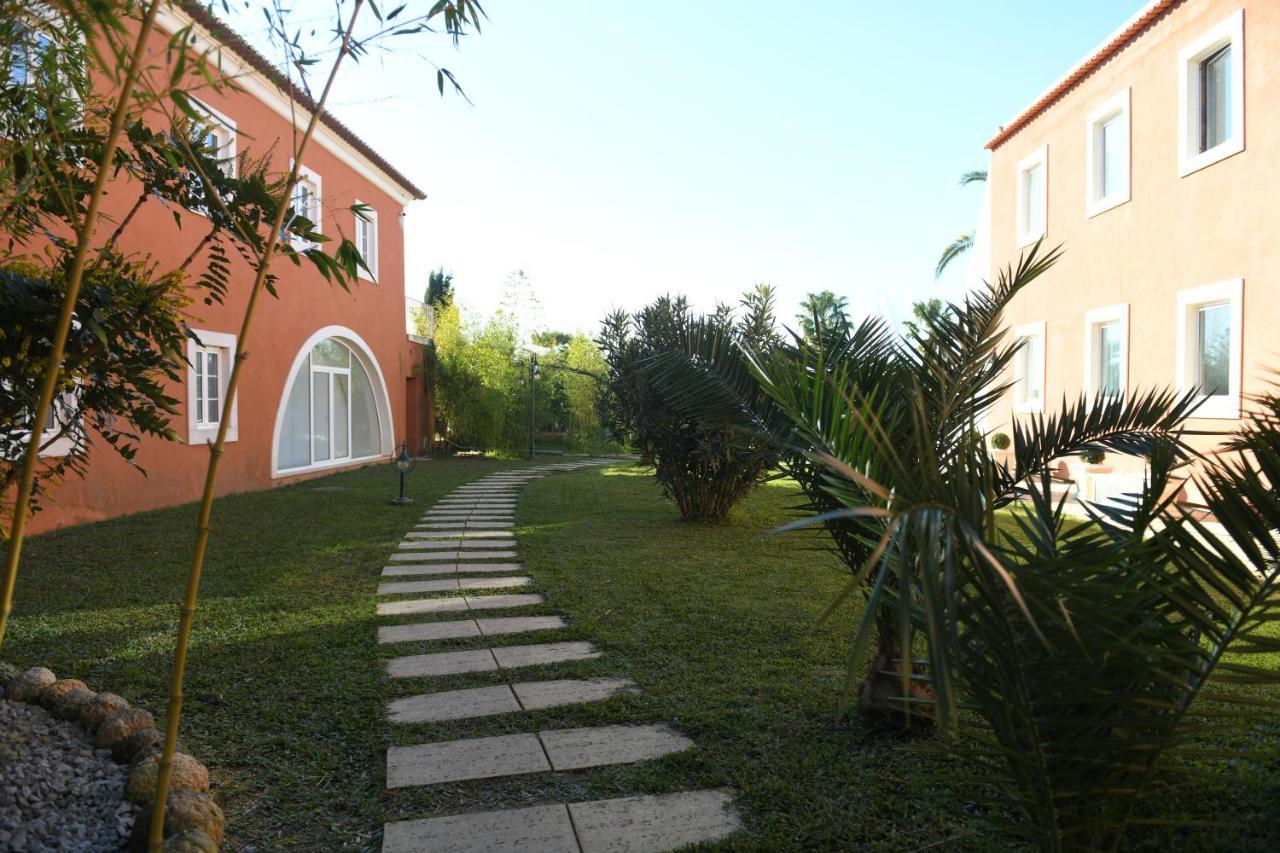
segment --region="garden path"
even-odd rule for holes
[[[615,461],[607,459],[549,464],[497,473],[460,487],[433,506],[391,556],[378,592],[381,597],[474,590],[479,594],[394,599],[377,604],[379,617],[477,614],[468,618],[451,618],[379,626],[379,644],[475,638],[477,648],[395,657],[387,665],[392,679],[434,677],[468,673],[494,673],[495,685],[433,692],[392,699],[387,720],[394,725],[472,719],[604,700],[639,688],[625,677],[520,681],[512,674],[523,667],[557,664],[602,657],[591,642],[548,642],[494,646],[484,641],[493,636],[554,630],[569,626],[562,616],[489,616],[480,614],[544,604],[543,595],[524,591],[532,583],[519,560],[514,521],[517,494],[525,482],[552,473]],[[740,828],[728,791],[702,790],[671,794],[539,805],[390,822],[384,826],[383,853],[453,853],[518,850],[524,853],[652,853],[726,837]],[[594,726],[435,742],[387,749],[386,787],[401,788],[547,772],[558,773],[648,760],[695,747],[693,742],[664,724]],[[495,594],[487,590],[517,590]]]

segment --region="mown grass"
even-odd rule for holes
[[[390,465],[363,469],[271,491],[229,496],[218,501],[189,662],[182,739],[188,750],[211,767],[218,800],[228,814],[228,849],[377,849],[383,816],[384,716],[388,687],[378,659],[374,603],[377,580],[387,556],[424,507],[459,484],[511,464],[487,460],[421,462],[406,480],[413,506],[389,506],[398,484]],[[177,613],[191,551],[196,507],[185,506],[59,531],[32,539],[26,546],[4,658],[21,666],[46,665],[59,675],[83,678],[92,688],[119,693],[163,721]]]
[[[391,728],[383,721],[388,697],[499,682],[494,673],[389,682],[382,669],[390,656],[481,646],[476,640],[377,646],[374,602],[380,567],[424,507],[456,485],[513,463],[472,460],[423,463],[408,479],[416,504],[405,512],[386,505],[395,477],[385,468],[343,474],[271,492],[222,499],[192,651],[183,739],[213,770],[219,800],[229,814],[229,849],[378,849],[382,822],[470,810],[718,787],[736,790],[747,831],[721,847],[735,850],[996,850],[1016,847],[983,826],[977,793],[946,781],[957,761],[929,741],[903,741],[889,727],[841,713],[846,652],[857,606],[820,625],[817,618],[845,582],[845,571],[816,530],[764,537],[794,515],[800,497],[785,481],[763,486],[720,525],[685,525],[645,471],[625,466],[558,474],[529,484],[521,497],[517,531],[528,572],[548,602],[519,614],[566,614],[572,624],[565,630],[495,638],[494,644],[589,638],[606,653],[598,660],[518,671],[519,680],[620,675],[636,680],[641,692],[600,703],[468,721]],[[173,635],[195,510],[183,507],[55,533],[32,540],[18,591],[18,612],[4,657],[22,665],[43,664],[124,695],[162,716]],[[385,792],[385,747],[590,724],[667,722],[696,741],[695,750],[654,761],[566,774],[547,773]],[[1168,793],[1174,811],[1193,819],[1218,818],[1220,826],[1171,835],[1138,834],[1125,849],[1242,851],[1280,848],[1279,725],[1261,725],[1205,746],[1252,746],[1270,752],[1257,760],[1233,761],[1217,779]]]

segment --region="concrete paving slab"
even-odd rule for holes
[[[664,725],[611,725],[539,732],[539,736],[554,770],[563,771],[608,765],[644,761],[693,748],[694,742]]]
[[[475,620],[467,620],[434,622],[378,627],[378,644],[476,637],[482,635]]]
[[[553,664],[563,662],[598,658],[602,655],[591,642],[577,642],[549,643],[497,647],[490,650],[498,665],[504,669],[511,669],[529,666]]]
[[[391,659],[387,663],[388,675],[393,678],[432,677],[463,673],[496,671],[498,666],[489,648],[473,650],[404,656]]]
[[[697,843],[716,841],[727,837],[740,829],[741,825],[731,806],[731,796],[722,790],[704,790],[654,796],[642,796],[569,804],[569,808],[583,853],[658,853]]]
[[[518,572],[524,570],[524,564],[519,562],[470,563],[411,564],[384,566],[382,576],[440,575],[465,573]]]
[[[378,616],[390,616],[467,611],[469,607],[465,599],[459,596],[424,599],[414,599],[379,603],[376,608]]]
[[[389,823],[385,826],[382,853],[539,853],[580,853],[566,806],[555,804]]]
[[[459,527],[451,525],[446,529],[416,530],[407,532],[404,538],[414,540],[425,540],[455,538],[468,539],[499,538],[509,538],[514,536],[513,532],[499,530],[493,531],[468,530],[467,526]]]
[[[516,734],[389,748],[387,752],[387,788],[394,788],[445,783],[548,771],[552,769],[536,734]]]
[[[480,610],[503,609],[532,606],[545,603],[544,597],[537,594],[510,594],[504,595],[467,596],[463,599],[470,610]]]
[[[458,544],[459,549],[512,548],[515,544],[513,539],[505,539],[485,538],[483,539],[463,539]],[[485,534],[484,535],[489,536],[492,534]]]
[[[569,625],[562,616],[533,616],[531,617],[514,617],[480,618],[475,620],[481,635],[490,636],[540,630],[551,630],[564,628]]]
[[[444,539],[446,540],[403,541],[398,544],[398,548],[402,550],[446,550],[450,549],[457,550],[460,546],[461,540],[457,538]]]
[[[415,695],[393,700],[388,703],[388,721],[397,724],[406,724],[463,719],[517,712],[522,710],[509,685],[488,686]]]
[[[498,560],[509,559],[514,560],[518,558],[518,553],[513,550],[473,550],[469,551],[460,551],[456,552],[456,560]]]
[[[454,578],[400,582],[392,582],[380,584],[377,590],[377,595],[388,595],[412,593],[424,593],[453,591],[458,589],[458,580]]]
[[[510,685],[525,711],[605,700],[622,692],[636,692],[635,683],[629,679],[617,678],[598,678],[594,679],[572,679],[526,682]]]
[[[531,583],[531,578],[526,576],[505,576],[503,577],[489,577],[461,578],[457,579],[458,589],[464,590],[506,588],[525,586]]]

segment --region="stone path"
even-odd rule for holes
[[[532,583],[518,557],[514,518],[517,491],[528,481],[555,472],[611,462],[606,459],[544,465],[498,473],[458,488],[432,507],[390,556],[377,591],[380,596],[419,596],[381,601],[376,614],[401,622],[379,626],[377,642],[388,645],[462,639],[476,641],[475,648],[398,656],[386,663],[390,679],[441,677],[466,673],[492,673],[493,685],[404,696],[389,701],[387,719],[392,726],[466,720],[602,701],[639,689],[623,675],[583,679],[519,680],[517,670],[603,657],[591,642],[537,642],[537,632],[569,627],[562,616],[486,616],[486,611],[512,611],[546,603],[543,595],[526,590]],[[741,829],[728,790],[697,791],[483,811],[390,822],[384,827],[383,853],[486,853],[493,850],[534,853],[652,853],[724,838]],[[608,725],[467,738],[387,749],[387,788],[400,789],[538,773],[567,773],[597,767],[640,762],[695,748],[693,741],[664,724]],[[530,642],[518,645],[485,645],[486,638],[512,634],[529,635]],[[419,616],[430,621],[402,621]]]

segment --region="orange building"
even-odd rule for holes
[[[200,342],[189,341],[187,381],[168,393],[185,402],[181,417],[173,425],[183,438],[181,444],[146,438],[136,458],[146,477],[110,451],[89,448],[89,465],[84,478],[68,477],[31,523],[35,531],[192,501],[199,498],[208,459],[207,445],[223,419],[229,419],[229,436],[218,485],[220,494],[256,490],[390,458],[403,442],[415,453],[422,446],[422,350],[407,330],[402,221],[405,205],[425,195],[349,129],[325,113],[305,156],[293,206],[309,212],[325,235],[345,235],[354,240],[373,272],[348,291],[328,283],[305,263],[300,268],[283,260],[273,265],[279,298],[263,297],[257,309],[242,382],[234,405],[225,405],[226,385],[253,274],[247,264],[233,260],[233,279],[223,304],[192,303],[188,320]],[[236,79],[236,87],[200,95],[220,152],[228,157],[245,150],[272,157],[281,174],[289,169],[294,120],[304,128],[312,102],[259,54],[194,1],[162,8],[151,48],[153,64],[166,68],[168,38],[183,26],[194,23],[197,52],[212,46],[223,73]],[[176,231],[169,207],[145,204],[127,231],[123,249],[151,254],[164,269],[177,267],[202,237],[198,213],[182,212],[184,227]],[[110,215],[134,198],[135,192],[109,192],[104,203]],[[358,201],[371,208],[370,222],[359,221],[349,208]],[[67,452],[54,445],[45,454]]]
[[[1280,244],[1272,235],[1279,221],[1272,192],[1280,186],[1280,3],[1275,0],[1152,0],[1101,45],[1006,125],[986,146],[990,151],[988,233],[991,277],[1039,239],[1065,250],[1057,266],[1013,300],[1006,321],[1026,343],[1014,368],[1014,389],[989,420],[994,431],[1027,413],[1055,410],[1063,399],[1155,388],[1200,389],[1202,403],[1189,428],[1224,431],[1235,429],[1251,395],[1267,388],[1280,350],[1272,331],[1280,326]],[[1107,459],[1108,472],[1069,463],[1085,497],[1098,498],[1132,488],[1143,476],[1140,460]]]

